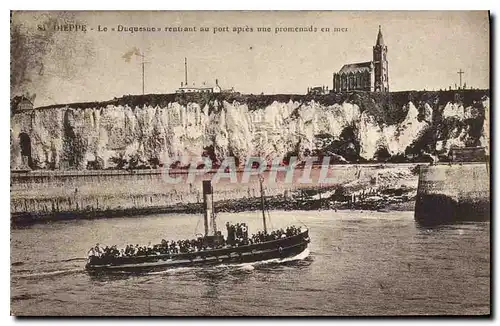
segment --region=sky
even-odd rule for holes
[[[145,93],[173,93],[184,79],[184,58],[188,58],[188,82],[200,86],[203,82],[212,85],[217,77],[222,88],[232,88],[242,93],[263,94],[283,93],[304,94],[308,87],[325,85],[332,88],[332,75],[345,64],[372,60],[372,51],[380,24],[388,53],[390,90],[395,91],[449,88],[459,81],[458,70],[464,70],[463,80],[469,87],[489,88],[489,20],[487,11],[426,11],[401,12],[393,11],[298,11],[180,12],[14,12],[11,26],[18,26],[19,51],[11,55],[11,71],[16,78],[11,85],[11,97],[27,92],[36,95],[35,106],[77,102],[102,101],[129,94],[142,94],[142,76],[141,57],[133,54],[128,61],[123,55],[136,48],[145,56]],[[120,32],[110,30],[119,26],[160,27],[161,32]],[[86,26],[87,31],[54,31],[53,24],[77,24]],[[275,28],[305,27],[317,27],[317,32],[275,32]],[[164,27],[197,27],[197,32],[165,32]],[[253,27],[253,32],[233,33],[233,27]],[[257,27],[271,28],[271,32],[258,32]],[[213,33],[214,27],[230,31]],[[209,28],[209,32],[200,32],[201,26]],[[37,29],[37,25],[45,25],[45,31]],[[108,27],[108,31],[97,31],[101,28]],[[345,29],[335,33],[335,28]],[[321,27],[331,30],[322,32]]]

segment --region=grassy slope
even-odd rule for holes
[[[322,95],[283,94],[261,95],[230,93],[216,93],[164,94],[129,95],[107,101],[61,104],[36,108],[40,109],[70,107],[75,109],[96,108],[105,107],[109,105],[139,107],[146,105],[164,107],[173,102],[184,104],[190,102],[196,102],[202,105],[213,102],[214,100],[231,102],[236,101],[247,104],[250,110],[261,109],[275,101],[282,102],[294,101],[305,102],[313,100],[324,105],[340,104],[346,101],[358,104],[362,110],[366,109],[376,113],[381,113],[387,124],[398,119],[401,108],[410,100],[414,102],[427,102],[433,107],[437,104],[445,104],[449,102],[462,102],[466,105],[470,105],[475,101],[479,101],[484,95],[489,96],[489,90],[466,90],[462,91],[410,91],[381,93],[359,92],[351,92]]]

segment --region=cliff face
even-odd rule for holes
[[[154,167],[164,162],[166,157],[179,157],[183,165],[202,156],[210,156],[218,163],[228,156],[234,156],[240,165],[250,156],[285,159],[295,155],[300,157],[329,155],[341,162],[380,161],[417,159],[431,152],[446,153],[451,146],[485,146],[489,140],[489,91],[463,91],[458,95],[452,92],[408,92],[381,94],[361,93],[323,96],[265,95],[253,96],[218,94],[190,95],[158,95],[130,96],[103,103],[81,103],[39,108],[31,111],[14,113],[11,118],[11,169],[22,168],[27,162],[26,156],[31,154],[30,165],[35,168],[69,169]]]

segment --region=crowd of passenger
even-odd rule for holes
[[[249,244],[247,240],[248,240],[248,228],[246,224],[247,223],[240,223],[232,224],[228,222],[226,224],[227,233],[227,237],[226,244],[230,246],[238,246],[245,245]]]
[[[167,254],[175,254],[192,252],[196,252],[207,249],[207,248],[203,242],[203,238],[196,238],[198,239],[171,241],[169,241],[162,239],[161,243],[153,245],[143,246],[128,244],[124,249],[118,250],[115,245],[110,247],[107,246],[103,248],[99,246],[99,243],[88,251],[89,256],[123,257],[146,256],[162,255]]]
[[[281,228],[280,229],[274,230],[269,233],[264,233],[266,232],[259,231],[255,234],[253,234],[251,239],[253,243],[260,243],[268,241],[271,241],[296,235],[302,232],[300,227],[290,226],[285,229]]]
[[[128,244],[126,247],[119,250],[116,245],[101,247],[98,243],[88,251],[88,256],[105,257],[129,257],[144,256],[167,255],[183,253],[193,253],[209,249],[232,247],[262,243],[267,241],[271,241],[296,235],[302,232],[301,227],[290,226],[285,229],[281,228],[270,232],[270,233],[259,231],[256,234],[248,235],[248,228],[246,223],[241,223],[231,224],[228,222],[226,226],[228,236],[225,240],[220,231],[217,232],[217,236],[221,241],[209,247],[202,236],[195,239],[189,239],[174,241],[169,241],[162,239],[161,243],[153,245],[143,246]]]

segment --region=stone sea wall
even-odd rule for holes
[[[11,175],[11,214],[14,221],[45,219],[59,219],[89,217],[100,217],[135,214],[145,214],[178,211],[187,212],[192,208],[195,212],[202,199],[201,180],[214,177],[214,174],[205,174],[188,181],[188,174],[171,175],[183,179],[175,184],[166,182],[162,174],[145,170],[132,173],[127,171],[90,171],[58,172],[48,171],[17,173]],[[341,185],[345,188],[347,193],[360,194],[368,189],[403,188],[416,191],[417,176],[414,172],[415,164],[392,164],[384,165],[374,164],[372,165],[333,165],[328,171],[329,182],[319,182],[321,170],[317,168],[311,170],[310,175],[311,183],[299,183],[303,176],[304,170],[295,170],[292,183],[285,183],[285,173],[278,173],[275,178],[270,176],[268,172],[264,173],[264,188],[266,197],[291,198],[294,192],[310,189],[325,189]],[[230,200],[245,200],[260,197],[260,185],[257,175],[252,175],[247,183],[242,183],[242,173],[237,173],[237,183],[232,183],[226,178],[214,183],[214,201],[218,203]]]
[[[422,224],[437,224],[460,221],[490,221],[490,207],[491,203],[490,184],[490,168],[489,163],[461,163],[459,164],[443,164],[421,167],[420,172],[415,208],[415,219]]]

